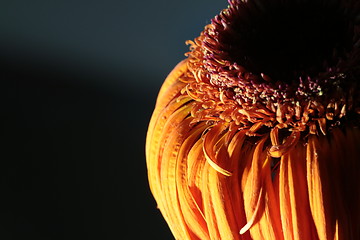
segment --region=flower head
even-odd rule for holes
[[[161,88],[148,131],[146,151],[150,187],[161,211],[176,239],[287,239],[360,239],[360,187],[355,183],[360,173],[359,149],[360,139],[360,89],[358,85],[360,74],[360,32],[359,17],[360,4],[354,0],[335,0],[331,1],[311,0],[250,0],[246,1],[230,0],[228,8],[215,17],[195,41],[188,41],[191,50],[185,59],[171,72]]]

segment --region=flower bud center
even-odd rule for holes
[[[248,8],[240,6],[228,14],[228,27],[219,31],[218,39],[222,49],[228,60],[246,68],[250,72],[259,75],[263,73],[271,78],[287,83],[297,80],[304,73],[311,76],[323,71],[328,67],[336,65],[339,58],[343,58],[352,45],[353,29],[351,21],[345,17],[344,10],[335,4],[324,6],[320,4],[301,3],[295,4],[291,0],[291,4],[275,4],[271,1],[256,7]]]

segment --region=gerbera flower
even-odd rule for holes
[[[215,17],[195,41],[188,41],[191,50],[169,75],[161,88],[148,131],[146,148],[149,183],[159,208],[177,240],[197,239],[310,240],[360,239],[360,186],[358,181],[360,174],[360,89],[357,82],[360,77],[360,50],[359,1],[353,0],[231,0],[228,7]]]

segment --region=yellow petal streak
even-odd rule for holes
[[[306,182],[306,166],[303,160],[306,156],[304,147],[299,143],[294,150],[285,155],[281,158],[279,174],[279,196],[282,227],[284,234],[284,238],[289,240],[316,239],[315,227],[313,221],[309,216],[311,215],[308,197],[308,190]]]
[[[244,186],[243,190],[244,194],[244,203],[247,220],[254,223],[249,230],[253,239],[261,239],[268,240],[277,239],[282,240],[283,236],[281,232],[281,225],[278,202],[275,195],[273,185],[271,179],[271,175],[269,165],[269,158],[265,149],[264,150],[264,145],[267,138],[262,138],[254,147],[253,153],[249,152],[248,155],[247,162],[249,170],[244,172],[243,177]]]
[[[331,222],[331,212],[332,210],[328,204],[328,200],[330,200],[330,196],[328,192],[327,185],[328,178],[326,175],[325,162],[320,160],[326,160],[321,157],[324,151],[324,155],[328,150],[327,142],[323,141],[321,146],[316,136],[310,136],[309,139],[306,153],[307,165],[307,178],[309,199],[310,207],[312,215],[318,234],[319,240],[327,240],[331,239],[331,232],[330,225],[334,223]]]

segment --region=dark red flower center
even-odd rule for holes
[[[321,71],[326,71],[326,67],[335,66],[339,60],[346,57],[346,53],[351,50],[353,42],[353,20],[346,15],[343,7],[335,3],[330,4],[317,1],[294,3],[296,1],[286,1],[280,4],[275,1],[269,1],[258,6],[256,1],[248,1],[248,3],[235,5],[230,8],[230,13],[227,20],[228,28],[218,28],[219,49],[224,53],[224,59],[234,62],[244,67],[249,71],[256,74],[264,73],[274,79],[289,83],[294,80],[298,80],[299,75],[314,75]]]

